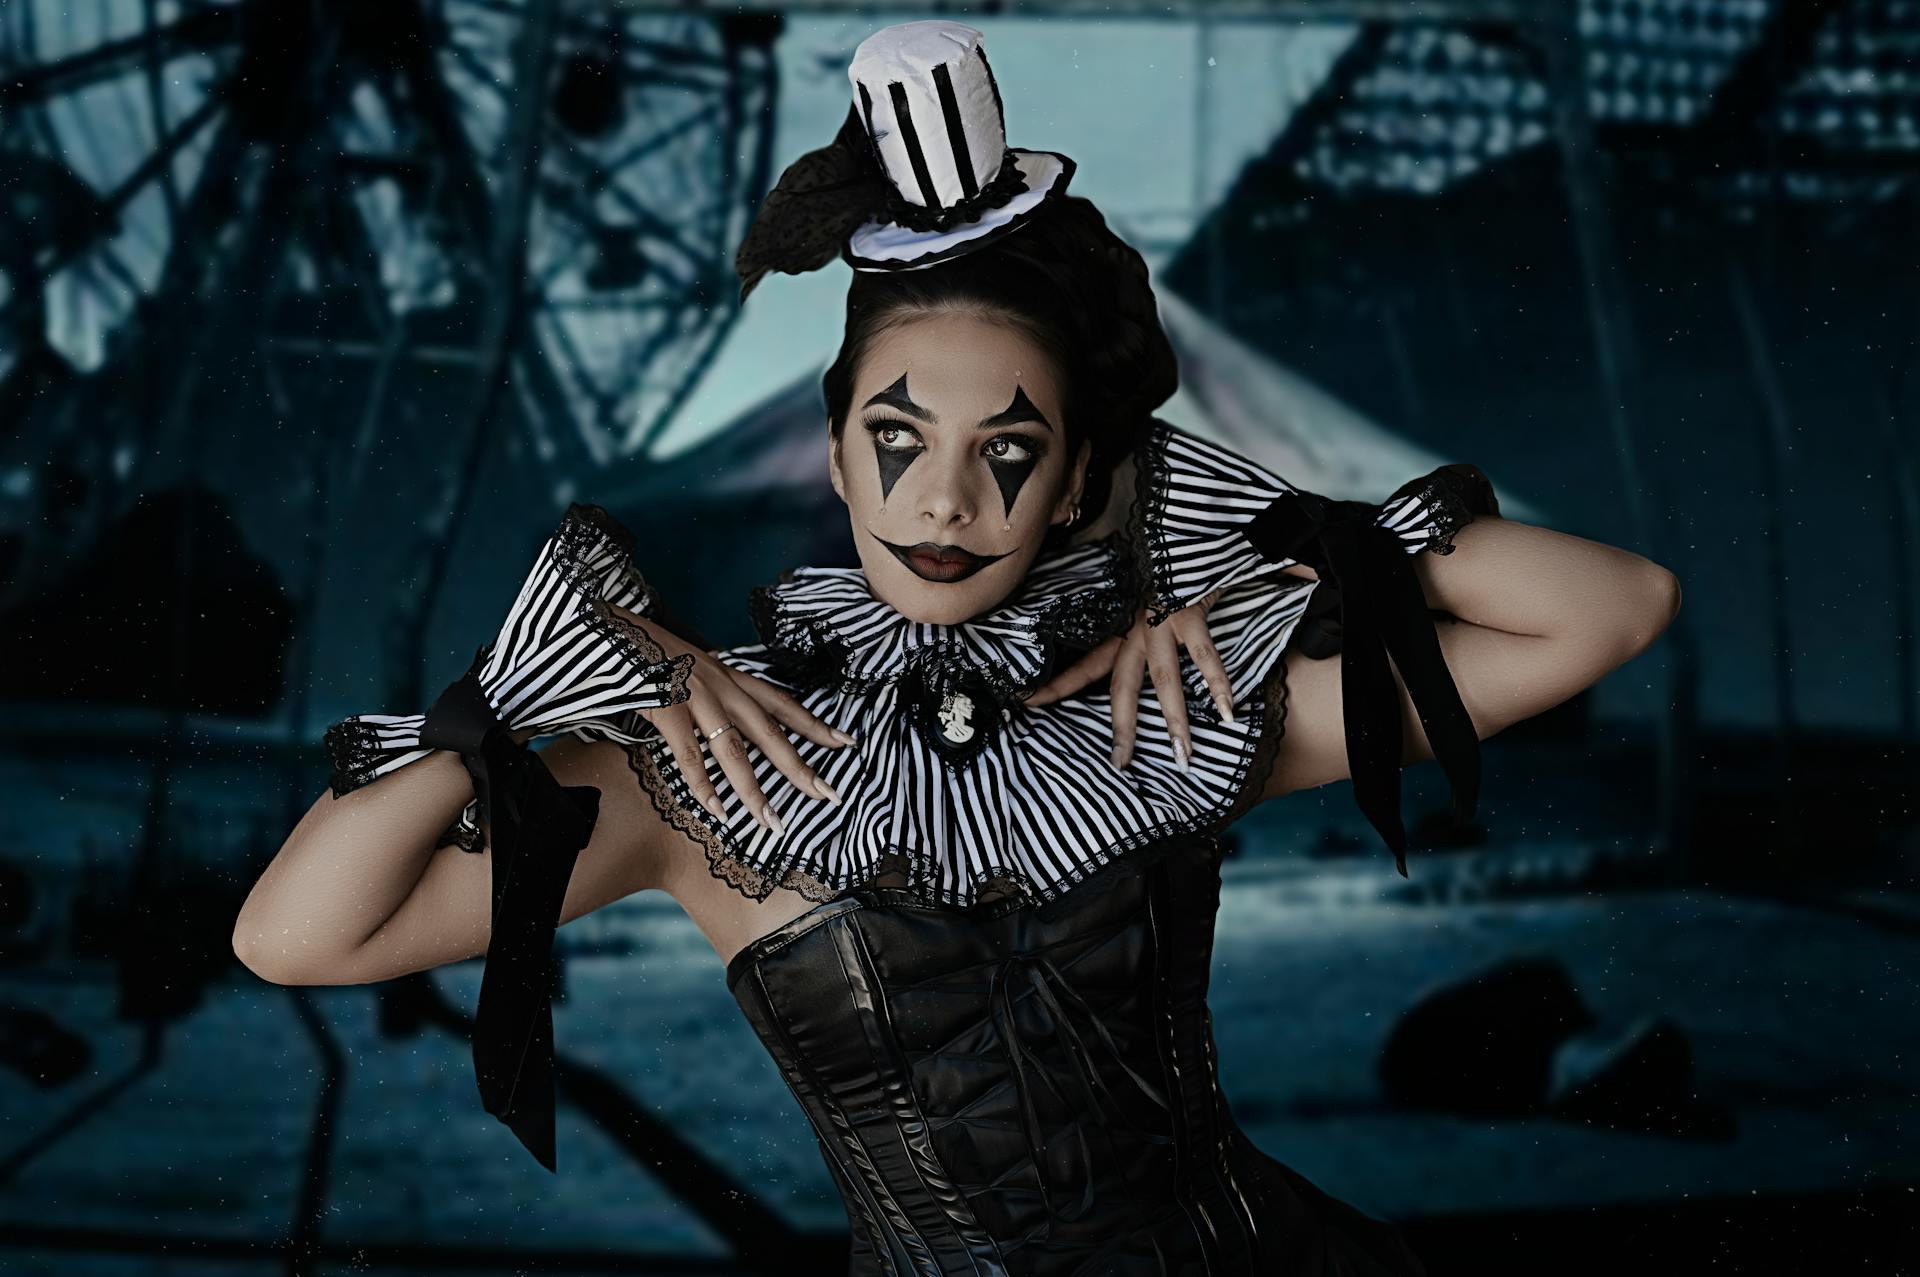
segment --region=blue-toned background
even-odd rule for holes
[[[416,711],[469,664],[569,500],[598,501],[642,534],[644,572],[716,644],[749,641],[744,592],[796,563],[848,560],[844,516],[826,483],[819,375],[839,343],[847,267],[766,279],[742,310],[730,259],[759,199],[790,160],[830,141],[846,110],[851,49],[878,26],[939,13],[983,29],[1015,145],[1073,155],[1074,184],[1150,262],[1184,386],[1162,415],[1329,495],[1375,499],[1444,460],[1481,465],[1513,517],[1636,550],[1680,575],[1686,606],[1658,645],[1578,699],[1490,740],[1479,825],[1452,829],[1430,764],[1406,774],[1417,847],[1403,881],[1339,784],[1267,805],[1234,831],[1211,1000],[1228,1098],[1259,1144],[1340,1198],[1398,1221],[1437,1273],[1911,1272],[1916,1154],[1916,545],[1920,543],[1920,4],[1912,0],[1301,0],[1272,4],[1043,3],[894,11],[856,3],[705,5],[574,0],[4,0],[0,22],[0,1270],[8,1273],[833,1272],[846,1221],[804,1119],[726,992],[718,957],[667,896],[645,892],[563,928],[561,1175],[549,1177],[477,1103],[464,1034],[478,962],[375,987],[279,988],[238,966],[228,941],[239,901],[326,780],[320,733],[348,713]],[[1504,1042],[1572,1002],[1590,1009],[1608,1103],[1487,1113],[1466,1102],[1474,1088],[1555,1094]],[[1479,990],[1490,1048],[1458,1079],[1438,1050],[1419,1104],[1376,1071],[1389,1033],[1450,986]]]

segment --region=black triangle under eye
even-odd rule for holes
[[[990,458],[990,469],[1002,494],[1006,516],[1010,517],[1012,509],[1022,488],[1038,463],[1039,456],[1029,448],[1029,455],[1021,460]]]
[[[877,461],[883,502],[887,499],[896,482],[904,471],[919,455],[920,449],[897,449],[881,446],[875,433],[872,438]]]

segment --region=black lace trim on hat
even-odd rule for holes
[[[1003,206],[1027,189],[1025,176],[1019,166],[1015,152],[1008,147],[997,174],[971,197],[964,198],[945,208],[933,208],[907,201],[894,189],[880,211],[882,217],[918,232],[944,232],[959,224],[975,222],[990,209]]]
[[[879,208],[892,188],[855,106],[851,106],[833,140],[791,162],[764,199],[735,256],[735,270],[741,282],[738,298],[742,303],[770,270],[796,275],[825,266],[843,251],[847,238]]]
[[[988,229],[972,233],[959,242],[928,250],[909,257],[899,257],[882,260],[862,258],[852,251],[851,235],[840,244],[839,257],[857,270],[873,272],[892,272],[922,269],[994,247],[1001,240],[1018,232],[1044,213],[1053,202],[1065,194],[1075,170],[1072,158],[1050,151],[1045,153],[1060,162],[1062,170],[1037,204]]]

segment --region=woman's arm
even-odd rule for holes
[[[1616,547],[1498,517],[1482,516],[1454,534],[1455,553],[1414,555],[1412,565],[1429,605],[1459,619],[1435,618],[1439,642],[1461,698],[1481,739],[1563,702],[1644,650],[1675,617],[1682,597],[1676,576],[1656,563]],[[1342,708],[1341,661],[1287,653],[1288,710],[1284,734],[1260,796],[1264,800],[1349,777]],[[1397,670],[1402,716],[1403,764],[1434,757]]]
[[[444,749],[339,798],[323,791],[256,883],[238,915],[233,935],[234,952],[252,972],[276,984],[337,985],[376,982],[485,954],[491,933],[491,856],[432,843],[473,797],[473,784],[458,755]],[[600,815],[569,879],[560,920],[562,924],[637,891],[660,886],[664,880],[664,824],[644,800],[618,745],[563,737],[539,752],[561,786],[592,785],[600,789]]]

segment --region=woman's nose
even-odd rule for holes
[[[959,466],[950,462],[943,465],[929,466],[919,497],[920,515],[936,528],[963,527],[971,524],[977,512],[977,499]]]

